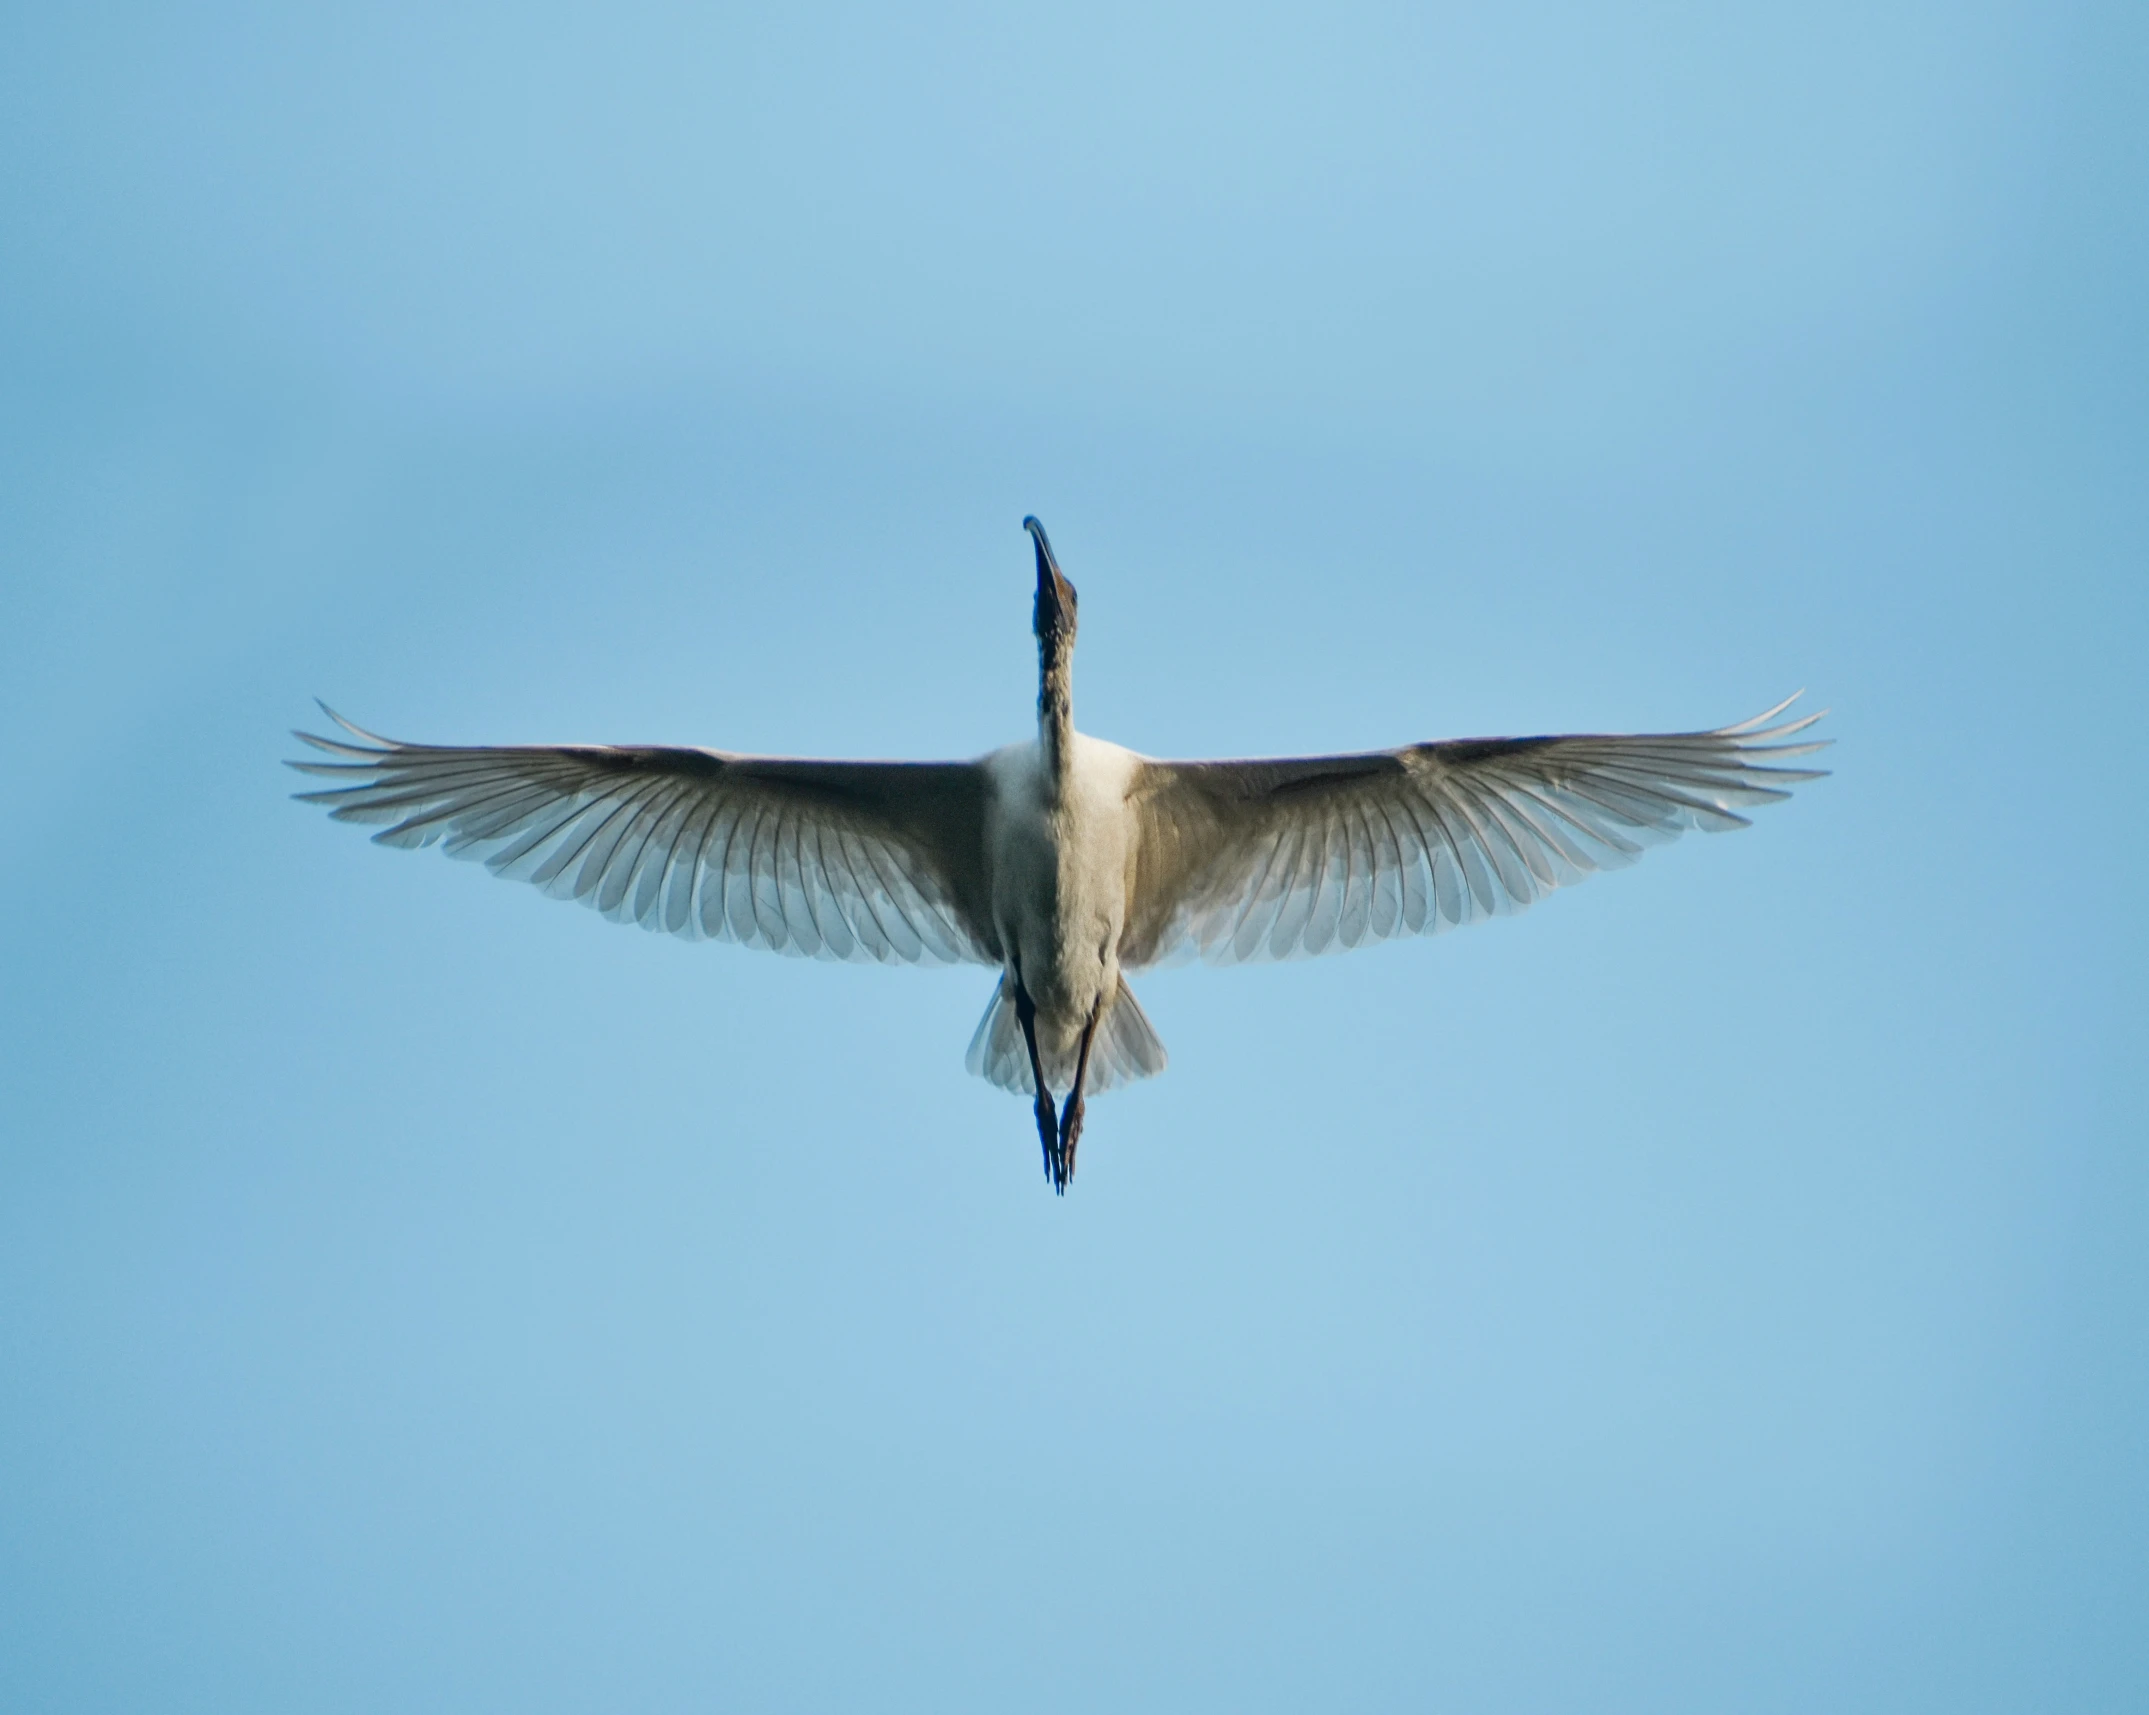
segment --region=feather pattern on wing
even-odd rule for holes
[[[1821,715],[1771,725],[1794,698],[1744,723],[1704,732],[1443,741],[1382,752],[1271,761],[1144,762],[1129,794],[1138,822],[1134,883],[1121,960],[1130,967],[1193,955],[1217,963],[1313,955],[1407,934],[1429,934],[1523,908],[1550,890],[1625,863],[1689,827],[1717,831],[1749,825],[1739,810],[1782,799],[1790,786],[1824,772],[1781,765],[1827,742],[1793,739]]]
[[[386,824],[375,840],[393,846],[439,845],[448,853],[647,928],[822,958],[923,963],[1000,962],[985,892],[983,826],[986,780],[975,764],[837,762],[739,756],[703,749],[593,746],[453,747],[401,743],[359,729],[323,708],[356,742],[299,733],[301,740],[338,760],[295,762],[293,767],[340,783],[299,797],[327,805],[338,820]]]

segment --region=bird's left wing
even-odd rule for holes
[[[1771,724],[1788,703],[1744,723],[1704,732],[1457,740],[1361,754],[1260,761],[1142,762],[1129,791],[1136,824],[1134,871],[1122,959],[1136,966],[1193,953],[1215,963],[1293,957],[1345,949],[1398,935],[1431,933],[1524,907],[1554,888],[1631,861],[1644,848],[1692,827],[1715,831],[1747,825],[1738,809],[1775,801],[1818,771],[1781,765],[1822,745],[1794,738],[1820,716]]]
[[[329,806],[335,819],[388,824],[374,839],[394,847],[440,844],[446,852],[648,928],[825,958],[925,963],[998,962],[982,867],[985,773],[974,763],[845,762],[740,756],[704,749],[600,746],[452,747],[401,743],[354,727],[324,707],[350,739],[295,735],[336,759],[290,765],[340,784],[297,796]]]

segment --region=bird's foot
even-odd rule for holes
[[[1058,1150],[1063,1170],[1061,1187],[1072,1180],[1075,1171],[1076,1151],[1086,1111],[1086,1102],[1078,1090],[1070,1094],[1058,1123]]]
[[[1063,1194],[1067,1178],[1057,1122],[1049,1092],[1040,1091],[1036,1099],[1035,1114],[1043,1155],[1045,1176],[1056,1192]]]

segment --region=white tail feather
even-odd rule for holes
[[[1101,1093],[1163,1072],[1168,1056],[1146,1015],[1122,976],[1093,1038],[1087,1085],[1089,1093]],[[1034,1095],[1029,1056],[1016,1010],[1012,983],[1004,975],[974,1034],[965,1057],[966,1069],[1000,1088],[1025,1096]],[[1072,1083],[1075,1068],[1072,1053],[1061,1056],[1046,1055],[1044,1070],[1048,1081],[1061,1093]]]

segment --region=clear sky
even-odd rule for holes
[[[2149,1164],[2145,1164],[2142,679],[2149,590],[2149,11],[2129,4],[881,7],[427,5],[11,6],[0,19],[0,716],[12,758],[0,866],[0,1705],[12,1711],[1157,1710],[2107,1711],[2149,1681]],[[1164,1078],[1094,1102],[1073,1194],[1047,1194],[1026,1109],[960,1068],[989,975],[833,966],[648,937],[430,855],[386,852],[285,796],[311,696],[407,738],[664,740],[816,755],[969,756],[1030,728],[1030,511],[1083,593],[1077,722],[1156,755],[1295,753],[1463,734],[1714,726],[1809,687],[1837,770],[1741,834],[1687,839],[1507,922],[1310,964],[1159,972],[1137,986],[1174,1059]]]

